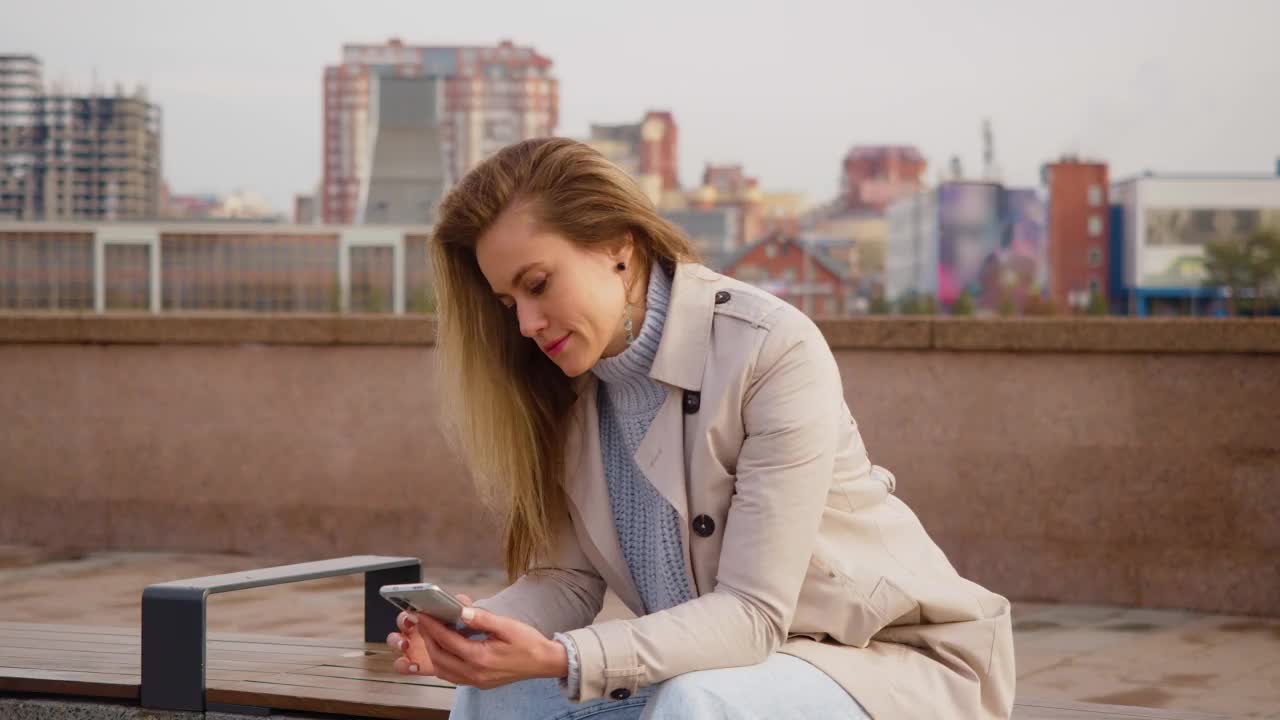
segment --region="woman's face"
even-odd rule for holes
[[[616,354],[625,348],[621,328],[625,302],[624,277],[630,276],[631,244],[619,243],[619,250],[604,252],[583,249],[555,231],[540,229],[527,205],[509,208],[477,242],[476,257],[480,268],[497,298],[517,317],[521,333],[535,343],[567,376],[576,377],[587,371],[602,357]],[[628,263],[626,275],[615,268],[618,262]]]

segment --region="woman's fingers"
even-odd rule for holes
[[[424,637],[427,651],[432,663],[434,674],[438,677],[457,684],[474,684],[469,672],[469,668],[466,662],[455,656],[446,649],[442,647],[431,637],[428,635]]]
[[[399,652],[403,651],[404,647],[402,644],[404,640],[403,636],[398,632],[390,632],[386,639],[386,643],[391,649]]]
[[[473,601],[468,595],[459,593],[454,596],[464,605],[469,606],[473,604]]]
[[[421,670],[420,664],[412,662],[408,657],[402,656],[395,659],[393,664],[394,670],[400,674],[419,674]]]
[[[407,633],[416,625],[416,618],[410,613],[402,611],[397,617],[396,624],[402,633]]]
[[[478,652],[483,648],[482,644],[468,639],[458,632],[435,621],[429,619],[424,621],[421,629],[426,636],[428,640],[460,660],[469,663],[475,663],[478,659]]]

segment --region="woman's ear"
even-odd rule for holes
[[[635,247],[634,241],[630,232],[626,232],[616,241],[610,251],[610,256],[615,265],[620,263],[625,264],[628,268],[632,266],[633,262]]]

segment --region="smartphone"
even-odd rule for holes
[[[460,632],[469,634],[468,629],[461,620],[461,613],[465,606],[452,595],[433,583],[419,583],[384,585],[380,589],[381,596],[389,602],[404,611],[425,614]]]

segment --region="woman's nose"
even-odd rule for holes
[[[529,307],[518,305],[517,310],[519,318],[519,324],[522,335],[529,338],[535,338],[539,333],[545,329],[547,325],[545,315],[536,309],[536,307]]]

